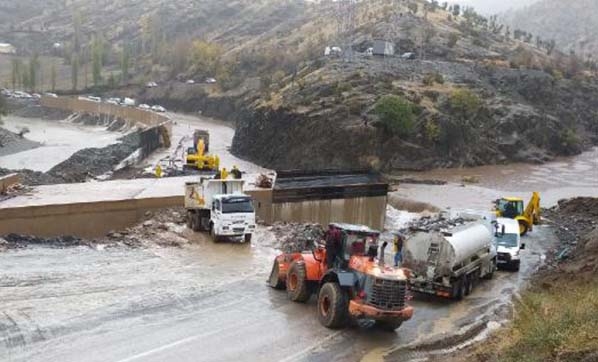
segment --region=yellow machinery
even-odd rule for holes
[[[215,171],[219,171],[220,162],[219,157],[215,155],[211,155],[207,154],[209,145],[209,134],[204,131],[196,131],[194,137],[196,148],[188,148],[185,167],[191,169]]]
[[[520,228],[520,234],[522,236],[533,230],[533,225],[539,224],[541,220],[540,195],[538,192],[534,192],[530,201],[526,207],[524,207],[524,202],[522,198],[512,197],[506,197],[496,200],[495,211],[497,216],[514,219],[518,221]]]

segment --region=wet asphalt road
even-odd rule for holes
[[[471,323],[483,314],[493,314],[502,305],[507,305],[511,295],[539,264],[543,248],[552,237],[549,227],[536,230],[527,240],[529,247],[525,254],[521,273],[500,272],[494,280],[482,283],[469,298],[459,304],[417,295],[412,302],[417,313],[395,333],[388,333],[366,326],[356,326],[340,331],[327,330],[318,323],[313,299],[306,305],[289,302],[284,292],[271,290],[265,284],[275,251],[267,246],[268,232],[262,231],[253,246],[238,244],[214,244],[201,235],[188,235],[195,240],[192,245],[181,249],[118,249],[98,250],[82,247],[67,249],[34,248],[0,253],[0,361],[123,362],[144,361],[343,361],[377,360],[394,347],[433,337]]]

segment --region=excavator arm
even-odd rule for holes
[[[536,225],[540,223],[541,219],[540,195],[538,192],[537,192],[533,192],[532,198],[525,209],[523,216],[527,219],[532,223]]]

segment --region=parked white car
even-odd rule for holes
[[[134,99],[129,98],[125,97],[120,104],[123,106],[129,106],[134,107],[136,103]]]
[[[195,81],[192,79],[187,80],[185,83],[188,84],[195,84]]]
[[[157,112],[163,113],[166,112],[166,109],[163,107],[159,105],[155,105],[151,107],[151,110]]]
[[[108,98],[110,99],[106,100],[106,103],[115,105],[119,105],[120,103],[120,99],[118,98]]]
[[[153,88],[158,87],[158,84],[157,83],[152,81],[153,82],[148,82],[146,85],[147,88]]]
[[[214,78],[206,78],[205,83],[209,84],[213,84],[217,83],[217,80]]]
[[[141,104],[137,107],[140,109],[145,110],[151,110],[151,107],[149,105],[145,104]]]
[[[45,95],[45,96],[53,98],[58,98],[57,94],[49,92],[47,92],[43,94]]]

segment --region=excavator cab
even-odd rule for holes
[[[520,228],[520,235],[523,236],[528,232],[533,230],[533,226],[539,224],[541,220],[540,195],[538,192],[533,192],[532,197],[526,207],[522,198],[514,197],[506,197],[496,200],[495,207],[496,216],[514,219],[518,221]]]
[[[518,216],[523,215],[524,211],[524,204],[523,199],[519,198],[503,198],[496,201],[496,209],[499,214],[498,216],[514,219]]]

